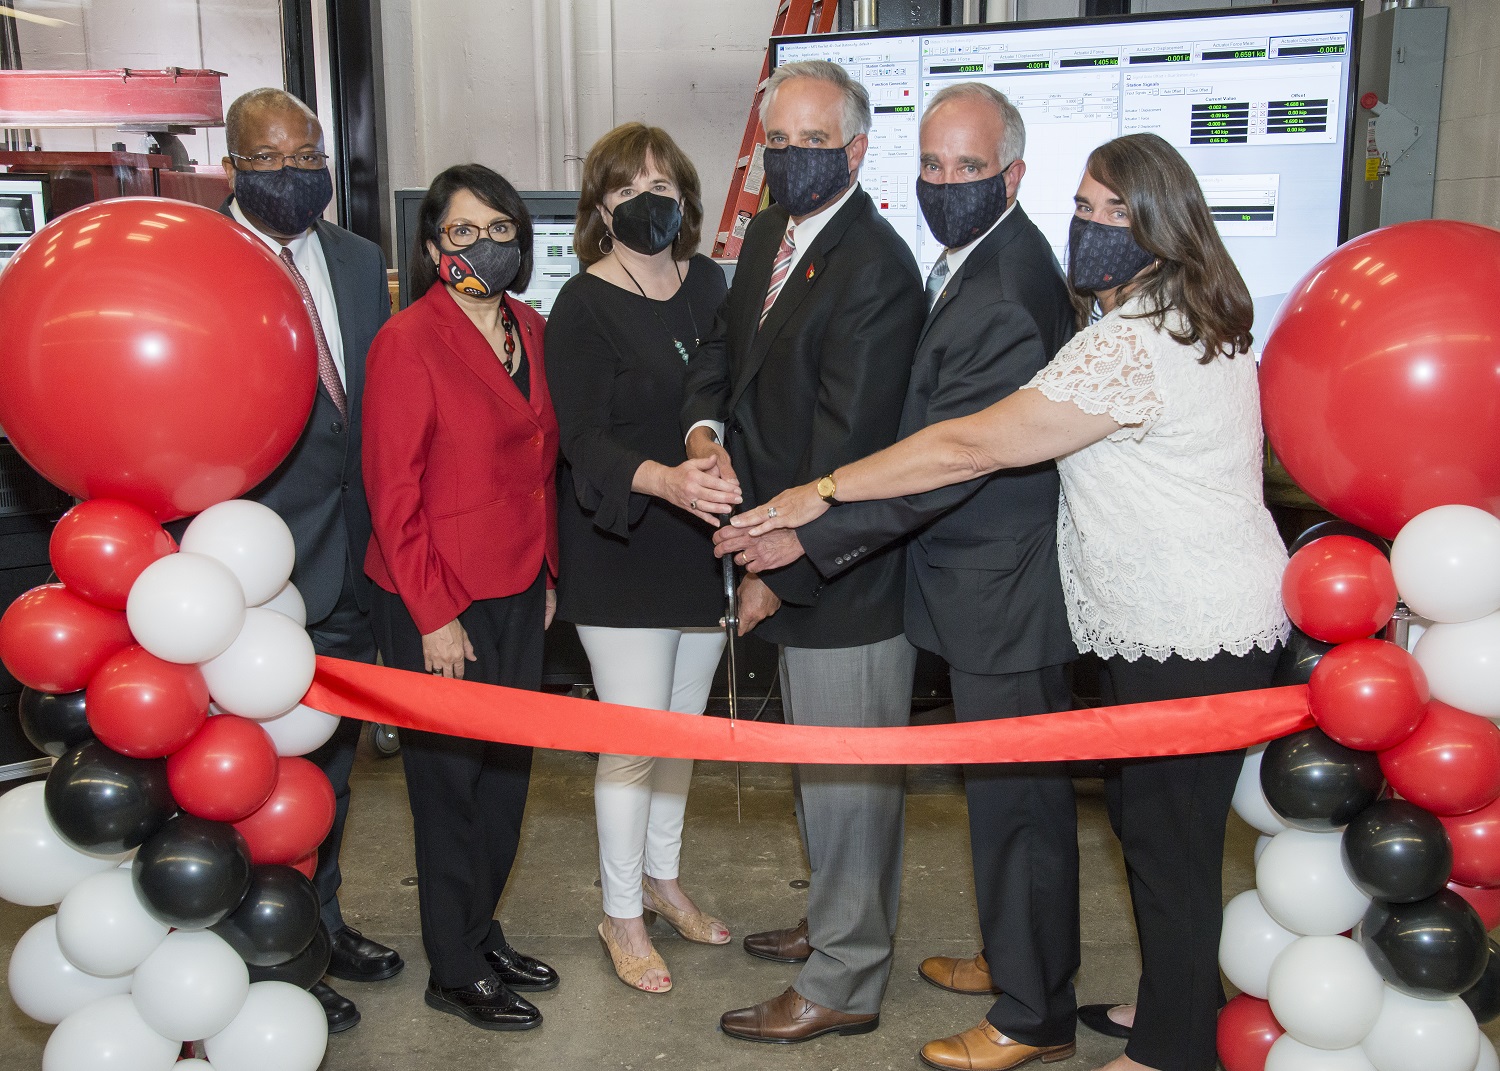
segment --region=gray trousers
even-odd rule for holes
[[[797,992],[814,1003],[849,1014],[876,1014],[892,968],[902,864],[905,782],[904,766],[800,765],[794,767],[796,813],[811,872],[807,914],[812,953],[795,982]],[[901,635],[881,642],[853,648],[821,649],[781,647],[780,656],[787,723],[848,727],[906,726],[909,720],[916,651]]]

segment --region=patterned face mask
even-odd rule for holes
[[[1005,176],[1007,168],[987,178],[969,182],[939,184],[917,179],[917,199],[925,220],[933,234],[948,250],[964,246],[986,232],[1004,213],[1007,200]]]
[[[1136,243],[1129,228],[1109,226],[1075,216],[1071,219],[1069,237],[1068,277],[1072,288],[1082,291],[1103,291],[1113,289],[1129,281],[1157,258]]]
[[[482,238],[469,247],[455,252],[441,250],[438,265],[438,277],[447,285],[468,296],[483,298],[497,295],[506,289],[516,277],[522,258],[517,239],[502,244],[487,238]]]
[[[327,168],[311,170],[285,166],[275,171],[239,171],[235,173],[234,195],[244,212],[262,221],[282,235],[294,236],[305,232],[329,205],[333,192],[331,176]]]
[[[778,149],[767,148],[763,155],[766,181],[775,200],[794,217],[804,217],[836,199],[851,183],[847,147],[829,148],[809,148],[797,146],[787,146]]]

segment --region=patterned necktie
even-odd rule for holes
[[[945,251],[934,265],[929,275],[926,286],[927,303],[930,311],[944,290],[949,273],[949,268]]]
[[[789,222],[774,262],[771,278],[760,319],[760,325],[763,325],[774,303],[782,289],[789,275],[795,251],[793,240],[794,225]]]
[[[308,284],[296,266],[290,249],[284,246],[279,255],[290,272],[311,320],[317,349],[319,379],[338,409],[341,415],[347,417],[347,404],[345,391],[332,357]]]

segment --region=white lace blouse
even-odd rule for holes
[[[1057,539],[1071,631],[1079,649],[1133,661],[1144,654],[1159,661],[1173,655],[1200,661],[1225,650],[1241,656],[1256,647],[1269,651],[1290,634],[1280,597],[1280,579],[1288,557],[1262,496],[1262,435],[1256,365],[1251,354],[1199,363],[1202,346],[1184,346],[1146,319],[1130,317],[1143,310],[1137,298],[1078,333],[1027,386],[1055,401],[1070,402],[1089,414],[1108,414],[1123,427],[1106,438],[1057,461],[1062,487]]]

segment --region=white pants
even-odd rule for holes
[[[661,880],[677,878],[685,809],[693,767],[692,759],[600,754],[596,773],[595,800],[604,913],[617,918],[633,918],[642,915],[642,873]],[[576,628],[590,663],[596,694],[604,702],[702,715],[713,679],[726,639],[722,628],[681,629],[615,628],[580,625]]]

